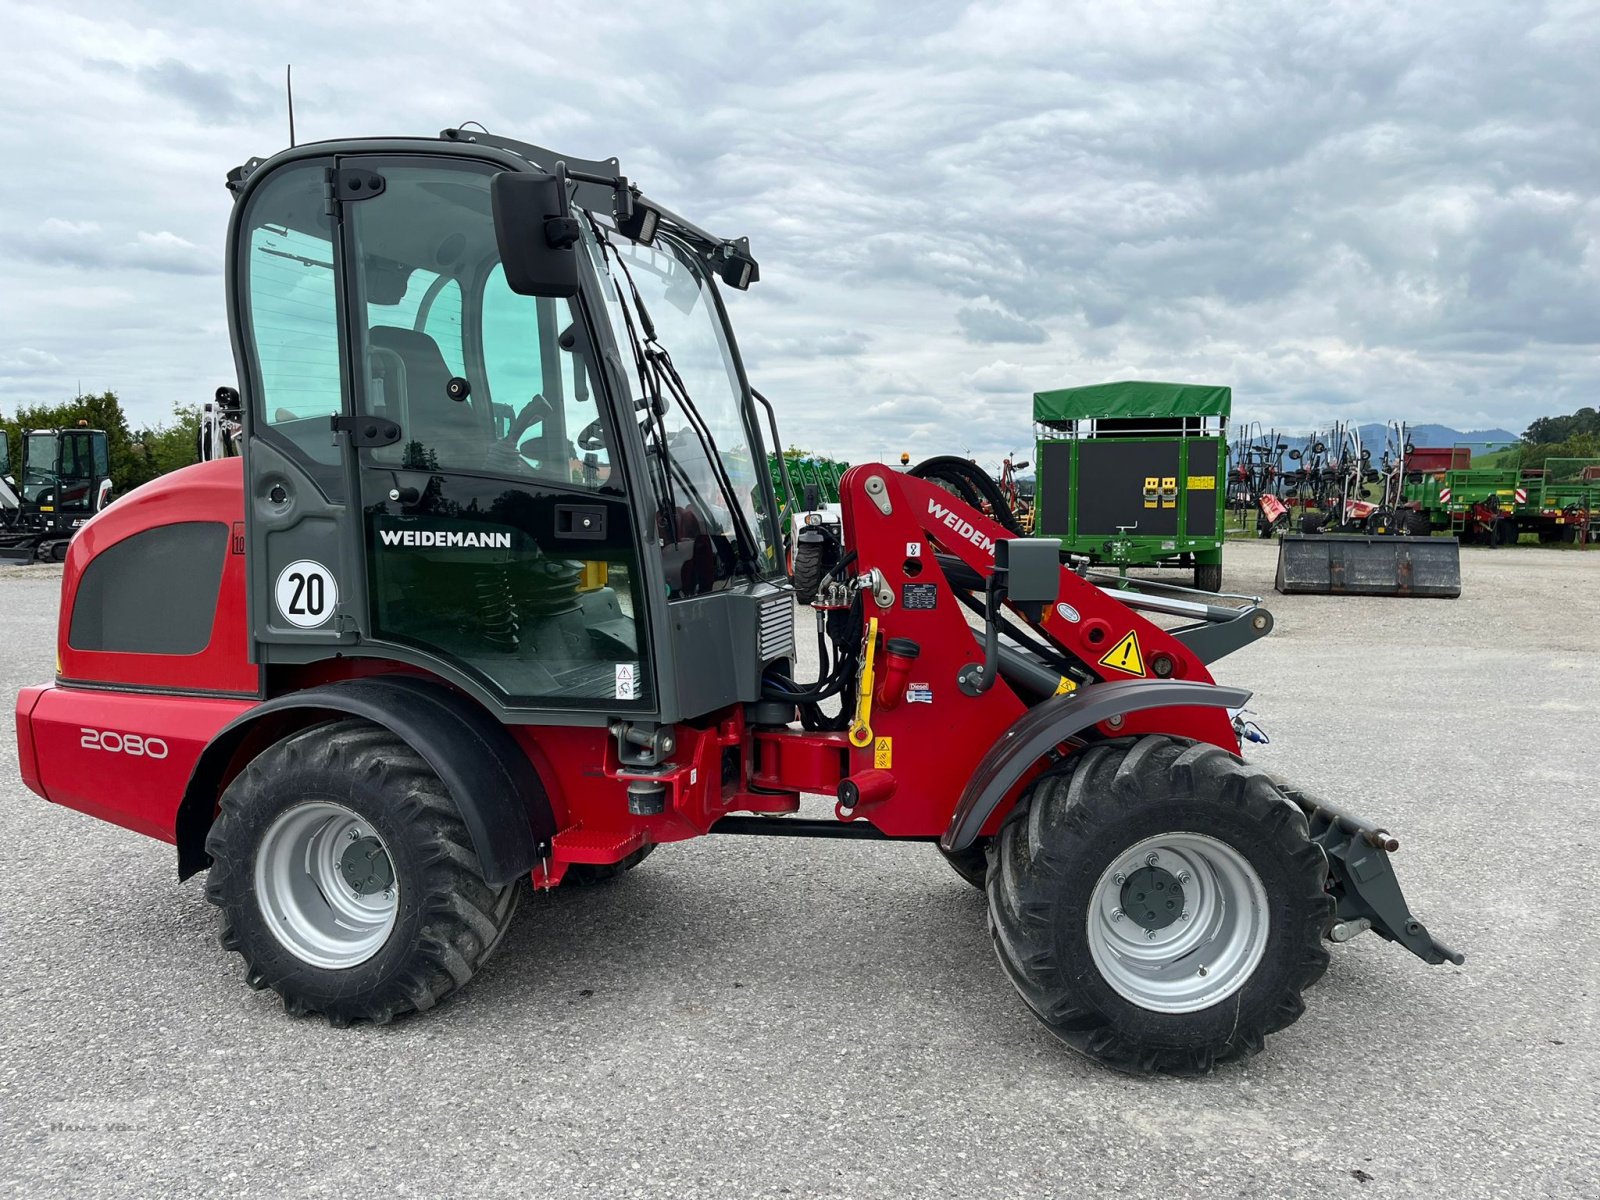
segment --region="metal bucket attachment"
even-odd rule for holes
[[[1460,597],[1461,583],[1458,540],[1453,537],[1433,537],[1287,534],[1281,537],[1275,589],[1281,593],[1453,598]]]

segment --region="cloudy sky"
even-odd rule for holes
[[[898,3],[462,2],[443,4],[113,2],[36,5],[0,0],[0,162],[0,410],[112,387],[139,421],[155,421],[234,377],[224,320],[221,267],[229,166],[284,146],[283,63],[294,63],[300,139],[434,131],[469,120],[580,156],[616,156],[649,193],[720,233],[749,235],[764,281],[730,303],[754,382],[779,404],[787,441],[855,457],[964,451],[990,461],[1027,443],[1031,391],[1124,377],[1231,384],[1236,415],[1299,430],[1340,417],[1522,428],[1531,417],[1600,402],[1600,6],[1593,0],[1403,3]]]

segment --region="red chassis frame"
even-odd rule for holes
[[[509,728],[541,775],[558,831],[533,881],[554,887],[571,863],[613,863],[642,845],[700,836],[730,812],[792,813],[803,792],[833,794],[849,779],[860,797],[853,808],[834,810],[841,821],[866,821],[889,837],[934,838],[946,832],[962,789],[984,755],[1028,708],[1004,680],[973,696],[956,684],[962,667],[982,662],[982,648],[936,556],[952,555],[981,575],[992,570],[994,544],[1008,532],[936,485],[877,464],[847,471],[841,483],[844,542],[858,554],[851,574],[873,577],[862,607],[876,625],[875,656],[883,663],[889,639],[911,639],[921,649],[914,661],[888,660],[873,689],[869,739],[791,728],[748,728],[740,706],[678,725],[674,770],[649,777],[668,789],[663,813],[630,816],[625,795],[633,774],[619,760],[615,741],[604,729],[517,725]],[[168,842],[175,842],[177,813],[198,757],[219,731],[267,698],[344,678],[416,670],[375,658],[341,658],[302,668],[260,669],[249,661],[240,459],[190,467],[140,489],[92,519],[71,546],[63,580],[56,683],[22,690],[15,710],[24,783],[43,797]],[[233,528],[210,643],[197,655],[106,654],[74,650],[68,636],[79,581],[90,560],[117,542],[154,526],[184,521],[225,522]],[[1105,681],[1154,676],[1211,684],[1207,668],[1185,644],[1066,567],[1061,570],[1059,596],[1033,628]],[[1107,737],[1161,731],[1239,750],[1228,715],[1218,708],[1170,707],[1129,714],[1099,727]],[[289,732],[279,717],[243,743],[224,774],[224,784],[274,738]],[[983,833],[994,831],[1015,795],[990,816]],[[298,709],[300,726],[327,718]]]

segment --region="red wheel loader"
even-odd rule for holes
[[[168,474],[94,517],[71,545],[63,577],[57,678],[18,697],[17,722],[23,779],[40,796],[175,845],[179,878],[205,871],[224,949],[241,955],[246,983],[279,992],[289,1013],[377,1023],[434,1005],[465,984],[502,938],[522,893],[619,876],[657,847],[707,834],[924,842],[985,892],[999,962],[1042,1023],[1077,1051],[1123,1071],[1193,1073],[1248,1054],[1297,1017],[1335,942],[1369,929],[1433,963],[1460,960],[1409,913],[1391,871],[1386,831],[1243,762],[1233,716],[1249,694],[1214,683],[1207,664],[1270,631],[1267,611],[1102,588],[1047,540],[1016,537],[934,482],[878,465],[855,466],[842,480],[842,544],[809,609],[822,656],[817,680],[801,679],[768,450],[782,446],[772,408],[748,384],[722,298],[760,278],[748,243],[712,234],[641,193],[613,160],[585,160],[499,137],[447,129],[438,137],[306,144],[233,170],[227,280],[245,452]],[[830,816],[800,816],[803,793],[833,797]]]

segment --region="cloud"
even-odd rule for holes
[[[219,268],[215,254],[203,251],[193,243],[170,232],[163,231],[155,233],[139,232],[133,242],[122,250],[125,260],[130,264],[151,270],[182,274],[215,275]]]
[[[1044,328],[1016,317],[999,308],[967,306],[956,311],[956,319],[968,341],[976,343],[1025,343],[1038,344],[1047,341],[1049,336]]]
[[[1020,365],[1001,360],[996,360],[963,377],[963,382],[976,391],[987,393],[1008,393],[1027,396],[1031,399],[1032,389],[1029,384],[1027,371]]]
[[[10,166],[0,196],[0,363],[31,347],[58,359],[7,385],[8,406],[68,394],[73,386],[117,387],[140,422],[233,377],[219,284],[230,201],[221,180],[228,167],[285,144],[281,62],[294,61],[299,138],[428,133],[469,119],[572,155],[617,157],[648,194],[714,231],[750,235],[764,281],[727,301],[754,382],[778,404],[785,440],[853,457],[967,449],[988,461],[1026,441],[1031,390],[1125,377],[1231,384],[1237,416],[1299,429],[1338,416],[1522,428],[1533,417],[1591,404],[1600,385],[1600,147],[1591,64],[1600,59],[1600,28],[1583,5],[1312,5],[937,0],[917,7],[832,0],[805,6],[709,6],[666,0],[645,10],[548,0],[536,29],[513,0],[483,0],[471,22],[441,22],[403,6],[378,23],[362,8],[291,1],[280,22],[230,4],[197,9],[178,23],[154,0],[77,0],[7,9],[9,68],[0,78],[0,154]]]

